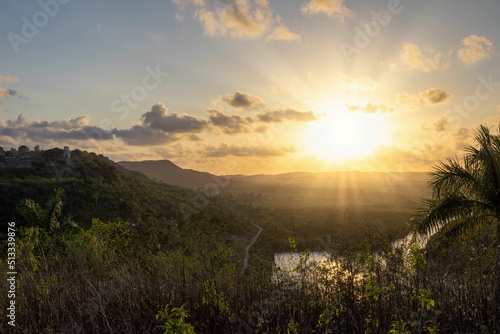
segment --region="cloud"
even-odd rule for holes
[[[307,4],[303,5],[301,9],[302,13],[310,15],[317,14],[325,14],[333,18],[337,18],[343,22],[344,18],[353,14],[353,12],[345,6],[343,0],[310,0]]]
[[[393,112],[393,108],[391,108],[386,105],[380,104],[381,105],[368,103],[365,107],[358,106],[352,105],[347,105],[347,107],[348,111],[353,112],[361,111],[367,113],[375,113],[379,112],[384,113],[388,113]]]
[[[149,128],[145,126],[141,125],[135,125],[128,129],[113,129],[112,132],[115,136],[123,140],[126,144],[138,146],[161,145],[176,141],[180,138],[174,134],[166,133],[160,130],[156,129]]]
[[[404,65],[408,68],[412,70],[420,70],[426,72],[430,72],[434,71],[438,69],[444,69],[448,67],[448,62],[444,59],[443,54],[436,51],[430,46],[425,46],[422,48],[416,44],[408,43],[404,43],[402,47],[401,55],[401,59]]]
[[[0,74],[0,83],[10,83],[19,82],[19,79],[16,77],[10,74],[5,76]]]
[[[34,142],[42,142],[68,140],[76,140],[80,141],[90,139],[102,141],[112,140],[113,136],[111,132],[97,127],[88,125],[89,119],[86,115],[73,119],[50,122],[44,121],[27,120],[21,115],[15,120],[0,121],[0,136],[9,138],[15,141],[23,141],[30,140]]]
[[[438,88],[430,88],[420,93],[419,94],[421,98],[427,105],[432,105],[448,103],[452,96],[448,93],[442,89]]]
[[[15,90],[9,89],[7,89],[0,87],[0,100],[5,98],[8,97],[13,96],[15,96],[19,93]]]
[[[7,89],[0,87],[0,100],[4,99],[8,97],[13,97],[15,96],[20,99],[30,99],[27,97],[22,95],[16,90],[11,89]]]
[[[227,34],[227,28],[219,20],[214,12],[203,9],[198,11],[195,15],[202,25],[204,29],[204,34],[211,37],[224,36]]]
[[[50,123],[52,126],[60,128],[66,130],[80,129],[81,128],[89,125],[90,119],[88,116],[80,116],[78,117],[73,119],[56,121]]]
[[[242,133],[248,133],[252,131],[263,133],[267,130],[267,125],[262,125],[262,123],[300,122],[305,122],[312,121],[317,119],[313,112],[301,112],[290,109],[268,111],[257,114],[255,117],[242,117],[238,115],[226,115],[222,112],[214,109],[208,111],[210,123],[217,128],[221,128],[223,133],[231,135]],[[260,122],[260,126],[250,129],[250,125],[259,125]]]
[[[232,106],[239,109],[245,109],[249,110],[252,109],[256,109],[264,106],[264,102],[259,98],[250,94],[237,91],[233,94],[228,94],[222,97],[222,100]]]
[[[452,95],[440,88],[430,88],[426,90],[418,93],[409,93],[405,92],[397,95],[397,99],[399,104],[412,110],[416,110],[422,107],[423,105],[434,106],[441,104],[446,104],[452,99]]]
[[[154,129],[160,130],[164,132],[175,133],[190,133],[203,131],[207,125],[207,121],[195,116],[177,114],[177,113],[168,114],[168,108],[162,103],[158,103],[151,107],[151,111],[144,113],[141,117],[144,126]]]
[[[298,34],[291,32],[288,27],[287,27],[283,24],[280,22],[266,38],[267,41],[273,41],[277,40],[286,41],[300,41],[302,37]]]
[[[245,157],[263,157],[282,156],[286,154],[295,152],[295,148],[291,147],[277,147],[255,146],[239,146],[233,145],[221,144],[218,146],[208,146],[200,153],[204,153],[207,157],[224,157],[228,156]]]
[[[184,139],[189,140],[199,140],[199,137],[194,137],[191,135],[204,131],[208,126],[208,122],[201,118],[193,116],[174,113],[168,115],[168,108],[162,103],[158,103],[152,106],[151,111],[144,113],[141,117],[141,122],[128,129],[114,129],[112,132],[116,137],[120,138],[126,143],[130,145],[136,145],[140,146],[147,145],[160,145]]]
[[[55,141],[77,141],[82,142],[87,140],[106,141],[112,140],[116,137],[120,138],[126,143],[132,145],[157,145],[180,140],[198,141],[201,139],[193,134],[202,131],[208,126],[208,122],[197,117],[177,114],[167,115],[167,108],[162,104],[155,104],[150,111],[142,115],[141,124],[137,124],[128,129],[118,129],[108,130],[89,124],[91,119],[87,116],[81,116],[71,119],[49,122],[45,121],[27,120],[21,115],[16,120],[0,120],[0,137],[3,142],[16,142],[29,140],[40,143]]]
[[[257,115],[257,116],[260,121],[268,123],[273,122],[283,122],[287,121],[298,122],[307,122],[316,120],[317,118],[312,111],[304,112],[297,111],[292,109],[286,109],[282,110],[277,110],[264,112]]]
[[[433,125],[434,125],[434,130],[438,132],[440,132],[445,131],[448,125],[449,125],[449,121],[447,117],[445,116],[443,116],[437,120]]]
[[[458,58],[465,64],[472,64],[487,58],[491,55],[493,48],[493,44],[488,38],[481,36],[476,35],[472,35],[467,37],[462,40],[462,47],[457,52]]]
[[[261,37],[274,22],[271,9],[267,0],[257,0],[253,1],[247,0],[235,0],[230,5],[219,8],[214,11],[210,11],[206,9],[197,10],[196,16],[204,28],[205,34],[212,37],[228,35],[234,38],[254,38]]]
[[[220,127],[225,134],[236,134],[240,133],[249,132],[247,125],[251,124],[254,120],[249,117],[242,117],[238,115],[234,115],[228,116],[217,110],[208,110],[210,122],[216,127]]]
[[[273,12],[269,4],[268,0],[237,0],[227,1],[217,6],[211,6],[212,2],[208,0],[173,0],[181,10],[188,4],[195,4],[202,8],[197,9],[194,16],[201,24],[205,35],[213,38],[218,37],[227,37],[240,39],[259,38],[267,35],[266,40],[271,41],[279,40],[286,41],[300,41],[300,36],[290,31],[288,27],[282,22],[279,16],[274,16]]]
[[[470,145],[470,140],[473,136],[472,135],[473,131],[467,128],[463,127],[456,131],[454,135],[455,137],[455,148],[458,150],[462,150],[469,145]]]
[[[458,139],[456,140],[461,140],[463,141],[467,139],[472,137],[472,132],[470,129],[463,127],[456,131],[455,136]]]

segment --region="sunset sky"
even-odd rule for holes
[[[500,120],[500,4],[499,0],[381,0],[371,1],[349,0],[165,0],[125,1],[32,0],[26,1],[1,1],[0,7],[0,144],[5,150],[25,144],[32,148],[38,143],[43,149],[68,146],[102,154],[115,161],[168,159],[183,167],[223,174],[271,174],[296,171],[362,170],[367,171],[426,171],[439,160],[456,154],[474,139],[472,130],[480,124],[496,126]]]

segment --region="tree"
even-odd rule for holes
[[[30,149],[26,145],[23,145],[19,146],[18,150],[19,154],[23,155],[29,153]]]
[[[500,134],[492,135],[489,127],[482,125],[475,131],[475,141],[477,146],[468,146],[461,162],[458,158],[448,158],[446,162],[439,162],[431,173],[431,180],[429,184],[433,192],[432,199],[427,200],[425,205],[419,214],[411,220],[411,227],[416,232],[414,236],[424,236],[439,240],[450,240],[469,231],[474,227],[480,225],[494,224],[496,228],[495,244],[496,248],[495,280],[494,285],[496,300],[495,313],[497,313],[500,299]],[[500,127],[496,131],[500,133]],[[499,318],[496,319],[497,326]]]
[[[58,187],[55,191],[54,196],[50,198],[46,208],[44,209],[37,203],[30,199],[24,199],[17,207],[18,211],[26,220],[30,226],[39,226],[49,232],[53,233],[61,229],[61,225],[66,229],[78,228],[74,222],[68,219],[61,224],[60,220],[62,212],[63,204],[64,204],[62,198],[64,194],[64,190]]]

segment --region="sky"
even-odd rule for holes
[[[459,155],[466,146],[474,143],[474,131],[481,123],[492,127],[495,134],[500,120],[500,3],[496,0],[280,0],[154,0],[134,1],[28,0],[0,2],[0,145],[5,149],[38,145],[44,149],[67,146],[102,154],[115,161],[170,160],[182,167],[222,174],[272,174],[300,171],[312,172],[349,170],[372,171],[428,171],[440,160]]]

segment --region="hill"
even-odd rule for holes
[[[164,182],[168,184],[180,186],[185,188],[194,189],[200,188],[213,181],[214,175],[206,172],[201,172],[189,169],[184,169],[167,160],[159,160],[157,161],[142,161],[138,162],[132,161],[126,161],[118,162],[119,165],[130,170],[140,172],[155,180]]]
[[[130,170],[140,172],[155,180],[192,189],[202,189],[214,183],[220,185],[217,190],[228,191],[232,193],[246,194],[245,201],[271,207],[309,207],[313,205],[317,207],[373,207],[405,210],[415,207],[420,199],[428,196],[427,181],[428,173],[408,172],[361,172],[357,171],[312,173],[301,172],[272,175],[236,175],[218,176],[205,172],[201,172],[182,168],[167,160],[159,161],[119,162],[120,165]]]
[[[56,188],[64,189],[64,216],[70,217],[84,228],[89,227],[94,217],[106,221],[126,221],[139,225],[174,225],[190,219],[193,214],[203,212],[210,216],[219,216],[229,223],[229,228],[233,234],[244,233],[245,227],[237,213],[236,206],[231,198],[208,197],[195,191],[172,185],[155,182],[140,173],[128,170],[104,156],[79,150],[72,151],[71,160],[62,158],[63,150],[56,148],[33,154],[29,163],[18,164],[0,163],[0,224],[4,225],[9,221],[16,221],[22,225],[23,221],[15,208],[24,198],[30,198],[43,206],[53,195]]]

